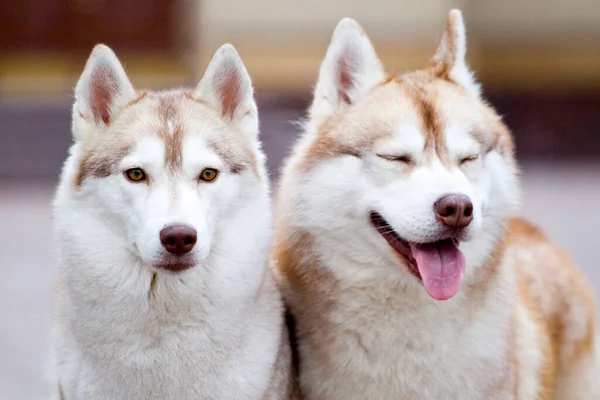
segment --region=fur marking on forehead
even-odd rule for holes
[[[436,102],[435,94],[432,94],[423,84],[413,85],[407,83],[403,85],[416,110],[416,113],[421,123],[421,131],[425,138],[425,149],[431,153],[434,150],[441,162],[449,165],[450,161],[445,145],[445,134],[446,122],[442,116]]]
[[[181,102],[181,99],[172,94],[161,94],[158,99],[158,108],[157,113],[160,117],[159,137],[164,141],[165,149],[165,165],[172,171],[181,170],[183,158],[182,154],[183,130],[182,121],[180,120],[176,102]]]

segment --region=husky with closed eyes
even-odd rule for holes
[[[76,86],[72,128],[74,141],[64,166],[54,204],[54,226],[60,261],[60,278],[53,335],[51,369],[53,398],[70,400],[107,399],[293,399],[293,384],[290,347],[280,296],[270,270],[266,266],[271,227],[269,183],[258,136],[258,117],[250,78],[234,47],[226,44],[217,51],[197,88],[159,92],[135,90],[114,53],[102,44],[94,49]]]
[[[272,261],[295,322],[302,392],[307,400],[493,400],[598,400],[597,338],[595,324],[595,303],[591,286],[576,266],[535,227],[521,219],[513,218],[520,197],[512,135],[496,113],[485,101],[465,61],[465,29],[460,11],[454,10],[448,15],[447,28],[429,67],[400,75],[387,75],[365,33],[352,19],[340,21],[323,62],[306,126],[284,169],[278,194]]]

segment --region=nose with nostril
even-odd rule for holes
[[[179,224],[177,225],[171,225],[167,226],[160,231],[160,240],[164,248],[170,253],[177,255],[182,255],[191,251],[195,245],[197,240],[197,234],[196,230],[186,225]]]
[[[448,227],[454,230],[461,230],[467,227],[473,219],[473,206],[469,196],[452,194],[441,197],[434,205],[434,209],[437,220]]]

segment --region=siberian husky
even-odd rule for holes
[[[590,284],[560,250],[553,246],[535,226],[514,217],[519,201],[519,189],[512,137],[496,112],[483,100],[480,89],[465,62],[465,29],[460,11],[452,10],[443,37],[429,67],[406,74],[387,76],[367,36],[355,22],[346,18],[338,24],[321,68],[305,130],[284,167],[278,195],[272,262],[295,322],[299,354],[301,387],[306,399],[501,400],[559,399],[579,400],[599,398],[596,386],[600,381],[596,367],[595,304]]]
[[[284,321],[282,303],[273,275],[267,267],[271,230],[269,182],[258,137],[258,117],[250,78],[234,47],[227,44],[218,50],[196,89],[159,92],[135,91],[113,51],[100,44],[93,51],[76,87],[72,131],[75,139],[61,177],[54,204],[55,233],[60,256],[60,276],[53,342],[52,388],[56,399],[287,399],[291,397],[291,351]]]

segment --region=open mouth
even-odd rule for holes
[[[417,243],[402,239],[381,214],[375,211],[370,211],[370,217],[371,223],[397,254],[406,259],[409,271],[422,282],[428,294],[436,300],[446,300],[454,296],[459,290],[465,270],[465,258],[458,248],[460,243],[455,237],[449,237],[436,241],[425,243]]]

